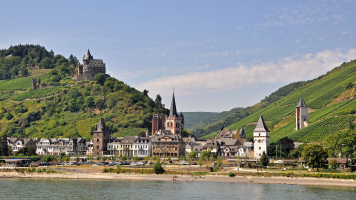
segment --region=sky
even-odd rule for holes
[[[95,59],[103,59],[110,75],[141,91],[148,90],[150,97],[155,98],[158,93],[162,96],[164,105],[169,108],[173,90],[175,94],[178,112],[201,111],[220,112],[234,108],[252,106],[279,88],[292,82],[314,79],[345,62],[356,59],[355,33],[356,1],[218,1],[203,0],[187,1],[158,1],[154,0],[138,1],[5,1],[0,0],[0,49],[7,48],[11,45],[22,44],[38,44],[66,57],[73,54],[81,61],[88,48]]]

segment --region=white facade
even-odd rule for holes
[[[134,156],[143,157],[147,156],[151,156],[152,154],[151,150],[152,148],[152,144],[150,139],[146,138],[138,138],[134,143],[134,148],[133,152]]]
[[[254,158],[256,159],[260,159],[264,151],[267,155],[268,153],[268,148],[270,145],[270,133],[266,126],[262,116],[260,116],[260,118],[255,129],[253,133],[254,139]]]

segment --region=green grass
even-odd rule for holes
[[[21,101],[27,99],[36,99],[48,96],[59,94],[63,89],[63,87],[49,87],[51,88],[47,88],[36,90],[32,90],[22,93],[21,93],[17,96],[12,99],[16,101]]]
[[[28,77],[13,79],[8,81],[1,84],[0,85],[0,90],[27,90],[31,88],[32,86],[32,79],[39,79],[44,80],[48,76],[46,73],[45,75]]]

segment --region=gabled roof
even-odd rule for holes
[[[241,145],[238,139],[216,139],[221,145],[228,146],[232,146]]]
[[[262,116],[263,115],[261,115],[258,121],[256,128],[255,127],[254,132],[270,132],[267,127]]]
[[[133,143],[137,140],[138,136],[126,136],[122,139],[121,143]]]
[[[175,100],[174,93],[173,94],[171,104],[169,117],[172,117],[177,116],[178,117],[176,106]]]
[[[297,106],[296,105],[297,109],[299,107],[308,108],[308,107],[306,103],[303,98],[301,98]]]

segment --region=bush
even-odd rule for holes
[[[38,168],[37,171],[37,173],[41,173],[42,172],[41,168]]]
[[[105,173],[109,172],[109,169],[107,168],[103,168],[103,173]]]
[[[157,174],[161,174],[165,172],[165,171],[160,162],[159,161],[155,163],[153,167],[154,172]]]
[[[228,176],[231,177],[235,177],[235,173],[231,171],[232,172],[229,172]]]

